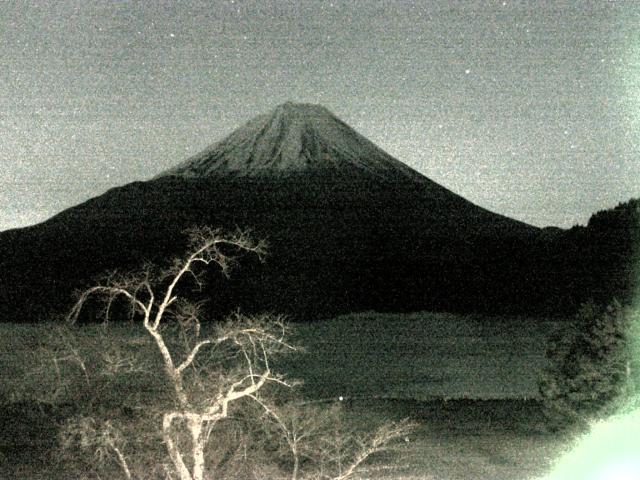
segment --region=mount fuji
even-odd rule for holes
[[[104,270],[131,270],[146,261],[165,263],[185,248],[184,230],[196,224],[230,229],[247,228],[270,244],[266,265],[246,261],[228,282],[211,273],[208,285],[212,313],[221,313],[237,307],[247,310],[269,310],[291,314],[292,318],[318,318],[342,312],[372,310],[528,311],[543,301],[536,288],[546,281],[534,274],[532,248],[542,236],[542,230],[481,208],[415,171],[370,142],[322,106],[287,102],[253,119],[207,149],[147,181],[127,184],[62,212],[39,225],[0,233],[0,315],[9,320],[35,320],[68,308],[73,289],[85,287]]]

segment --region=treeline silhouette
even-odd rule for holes
[[[565,305],[568,312],[576,312],[581,304],[591,300],[600,305],[606,305],[615,299],[624,304],[631,304],[639,292],[640,264],[640,200],[632,199],[627,202],[621,203],[614,208],[600,211],[592,215],[586,226],[575,226],[562,234],[552,236],[541,257],[549,263],[541,266],[548,269],[549,286],[546,290],[552,304]]]

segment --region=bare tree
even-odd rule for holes
[[[190,281],[200,286],[203,280],[203,267],[215,265],[227,276],[241,254],[250,253],[263,257],[265,244],[254,242],[245,231],[229,235],[206,227],[189,230],[190,245],[186,256],[176,259],[166,271],[147,264],[139,273],[122,275],[113,272],[100,284],[81,292],[68,317],[70,323],[76,323],[88,299],[97,296],[105,301],[105,321],[109,319],[115,299],[124,299],[131,307],[131,317],[140,319],[159,355],[157,367],[164,371],[172,403],[161,411],[161,434],[169,459],[165,477],[183,480],[211,480],[216,459],[207,460],[205,453],[215,427],[223,420],[231,417],[231,409],[245,399],[260,408],[278,432],[291,454],[291,480],[301,478],[301,461],[306,458],[323,467],[313,473],[314,478],[345,480],[372,454],[383,449],[395,438],[405,435],[413,427],[407,422],[389,423],[367,437],[349,435],[339,445],[351,449],[349,456],[337,451],[338,439],[323,438],[332,433],[316,412],[302,406],[291,404],[277,407],[262,396],[265,387],[273,384],[288,387],[293,385],[272,371],[270,360],[274,355],[296,349],[287,342],[288,329],[282,317],[273,315],[247,316],[235,312],[226,322],[216,325],[212,333],[205,336],[202,324],[203,304],[184,300],[182,293]],[[67,429],[85,449],[91,447],[104,458],[114,458],[127,479],[135,477],[125,457],[123,435],[110,423],[100,423],[81,417]],[[127,356],[115,351],[105,357],[109,373],[134,368]],[[61,359],[78,363],[79,354],[73,349],[73,355]],[[144,405],[149,412],[154,406]]]
[[[123,297],[129,301],[135,314],[141,314],[143,326],[153,339],[162,359],[162,366],[171,386],[175,400],[175,408],[164,412],[162,420],[163,439],[176,474],[180,480],[203,480],[205,473],[205,448],[214,426],[229,415],[229,405],[243,398],[257,398],[258,392],[268,383],[288,384],[272,372],[269,362],[270,356],[278,352],[293,348],[285,342],[286,328],[281,317],[266,316],[248,317],[237,314],[225,324],[219,326],[213,336],[205,338],[200,337],[200,309],[198,305],[181,300],[178,293],[179,284],[189,275],[200,285],[203,273],[196,271],[196,266],[216,264],[226,276],[240,252],[249,252],[261,256],[264,252],[264,244],[255,242],[243,231],[226,237],[220,231],[204,227],[190,230],[190,250],[184,258],[176,260],[168,270],[154,274],[154,268],[148,265],[140,273],[126,276],[110,275],[105,283],[92,287],[81,293],[69,316],[71,322],[76,322],[86,300],[94,295],[101,295],[107,298],[107,316],[114,298]],[[229,355],[240,355],[243,365],[216,379],[216,383],[197,381],[197,359],[211,349],[227,349]],[[163,328],[168,321],[180,324],[183,337],[182,348],[173,348]],[[185,451],[176,440],[180,428],[186,429],[190,437],[190,449]],[[190,374],[195,381],[187,382],[186,377]]]
[[[131,470],[123,452],[123,448],[125,443],[125,439],[120,431],[108,420],[98,424],[93,417],[77,416],[68,421],[60,433],[61,444],[64,449],[69,450],[78,448],[83,451],[93,452],[95,458],[100,464],[104,464],[109,457],[113,457],[122,471],[127,480],[132,480]]]

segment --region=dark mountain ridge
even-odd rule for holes
[[[269,253],[265,265],[247,258],[228,282],[212,271],[203,297],[211,297],[211,314],[221,314],[238,307],[248,311],[272,311],[290,314],[293,319],[319,318],[343,312],[368,310],[391,311],[439,310],[474,312],[540,312],[559,302],[568,308],[585,293],[575,290],[580,283],[569,270],[582,271],[582,265],[566,267],[564,233],[548,236],[542,230],[480,208],[407,167],[353,131],[322,107],[287,103],[251,121],[210,148],[148,182],[135,182],[115,189],[61,213],[37,226],[0,233],[0,318],[11,321],[37,320],[67,309],[72,301],[71,291],[91,285],[104,270],[130,270],[147,261],[165,263],[185,249],[184,229],[197,224],[230,229],[251,228],[254,236],[269,241]],[[554,279],[570,280],[570,288]]]

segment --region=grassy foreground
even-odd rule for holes
[[[409,416],[421,425],[396,452],[377,456],[361,471],[361,478],[382,479],[527,479],[544,474],[559,451],[569,439],[544,433],[539,407],[535,399],[538,372],[544,365],[544,341],[554,322],[519,318],[467,316],[425,313],[406,315],[387,315],[366,313],[341,317],[320,323],[296,326],[293,341],[306,350],[278,362],[275,368],[291,377],[303,380],[302,392],[309,401],[325,402],[338,401],[340,395],[349,419],[364,426]],[[44,359],[42,354],[56,338],[51,324],[30,325],[2,324],[0,330],[0,399],[6,406],[0,415],[0,478],[65,478],[63,465],[57,464],[51,454],[55,446],[56,422],[73,412],[71,407],[54,411],[27,401],[39,389],[46,388],[48,379],[37,377]],[[152,398],[162,386],[158,376],[140,373],[112,385],[100,401],[117,401],[119,389],[134,389],[140,392],[140,399]],[[147,340],[144,332],[135,326],[122,324],[109,326],[109,337],[122,345],[124,353],[142,350]],[[102,332],[101,326],[88,326],[81,330],[87,345],[93,345]],[[73,381],[83,381],[77,369]]]

